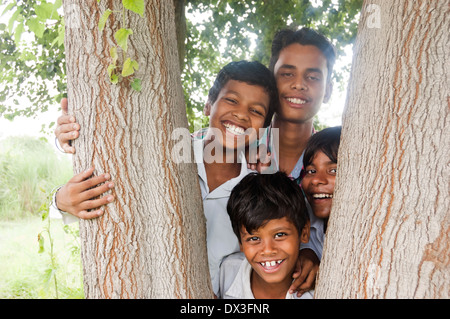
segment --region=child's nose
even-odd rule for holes
[[[294,78],[293,77],[293,81],[291,85],[291,88],[295,90],[306,90],[307,88],[306,84],[303,78],[304,77],[298,76]]]
[[[311,181],[312,184],[315,185],[322,185],[327,184],[328,181],[325,175],[326,174],[320,173],[319,172],[315,174]]]
[[[241,108],[234,110],[232,113],[235,118],[239,120],[244,121],[248,119],[249,117],[249,115],[247,111],[243,108]]]
[[[249,116],[248,112],[248,108],[246,106],[242,105],[240,106],[235,108],[232,112],[233,116],[241,120],[247,119]]]
[[[272,241],[265,241],[264,244],[263,248],[262,253],[264,256],[270,256],[276,254],[276,247]]]

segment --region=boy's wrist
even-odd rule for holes
[[[66,212],[59,207],[58,208],[58,204],[57,197],[58,193],[63,186],[63,185],[57,187],[53,194],[52,206],[62,214],[67,214],[67,212]]]

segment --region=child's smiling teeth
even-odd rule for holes
[[[285,98],[290,102],[296,104],[305,104],[306,102],[307,101],[297,98]]]
[[[275,261],[275,260],[273,261],[261,262],[260,264],[264,267],[273,267],[281,263],[282,262],[284,261],[282,260]]]
[[[241,135],[245,133],[244,128],[237,126],[234,125],[229,123],[224,123],[223,125],[225,126],[226,130],[235,135]]]
[[[331,198],[333,198],[333,195],[331,194],[313,194],[312,197],[316,199]]]

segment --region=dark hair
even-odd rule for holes
[[[337,163],[338,151],[340,143],[341,133],[341,126],[337,126],[324,129],[321,131],[313,135],[309,140],[305,149],[303,159],[303,165],[305,169],[309,165],[310,165],[315,155],[318,151],[322,151],[332,162]]]
[[[247,83],[247,84],[261,86],[269,95],[270,100],[268,113],[267,113],[264,126],[268,126],[272,119],[273,114],[278,108],[279,103],[277,86],[272,72],[262,64],[256,61],[251,62],[247,61],[239,61],[237,62],[232,62],[228,64],[220,70],[212,86],[209,91],[208,98],[209,103],[214,104],[220,92],[229,80],[234,80]]]
[[[305,27],[296,31],[289,29],[285,29],[278,32],[273,39],[270,65],[269,69],[274,73],[274,68],[279,58],[280,52],[286,47],[292,44],[297,43],[303,45],[312,45],[318,48],[326,58],[327,62],[328,76],[327,78],[330,82],[336,58],[336,51],[334,45],[326,37],[314,30]]]
[[[300,235],[302,230],[309,218],[303,194],[299,186],[289,178],[282,172],[277,172],[273,174],[267,174],[251,173],[242,179],[232,190],[227,206],[227,210],[230,217],[233,230],[241,243],[240,234],[243,225],[249,234],[264,225],[269,221],[273,219],[279,219],[285,217],[295,225]]]

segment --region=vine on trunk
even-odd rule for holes
[[[141,91],[141,80],[133,76],[139,68],[138,62],[130,57],[127,57],[128,43],[128,38],[133,34],[133,30],[129,28],[125,28],[125,10],[131,11],[143,17],[144,9],[144,0],[122,0],[122,10],[115,11],[110,9],[107,9],[100,18],[98,26],[100,31],[102,32],[108,19],[111,14],[122,14],[122,26],[119,30],[115,32],[114,37],[123,54],[123,66],[118,65],[118,47],[115,46],[110,49],[110,56],[112,61],[107,70],[111,83],[116,84],[123,78],[129,77],[132,79],[131,86],[135,91]],[[97,0],[98,4],[101,0]]]

